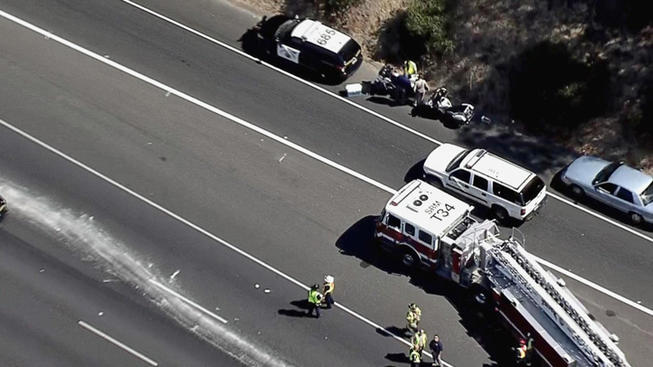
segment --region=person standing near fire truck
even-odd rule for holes
[[[413,311],[415,314],[417,319],[417,323],[419,323],[421,320],[421,310],[415,303],[411,303],[409,306],[409,309]]]
[[[415,334],[418,330],[418,326],[421,316],[421,311],[414,303],[410,303],[408,311],[406,315],[406,328],[409,332]]]
[[[519,347],[515,349],[516,353],[516,365],[519,366],[525,366],[526,364],[527,349],[526,342],[524,339],[520,339],[519,346]]]
[[[413,346],[412,345],[409,351],[409,360],[411,364],[411,367],[417,367],[421,365],[421,353]]]
[[[324,303],[327,309],[331,308],[334,302],[332,295],[334,290],[335,285],[334,284],[334,277],[330,275],[326,275],[324,279],[323,291],[324,297]]]
[[[316,315],[315,317],[318,318],[320,317],[320,305],[322,301],[323,296],[319,292],[319,284],[314,284],[308,292],[308,304],[309,308],[307,314],[312,317],[314,310]]]
[[[427,340],[427,336],[424,330],[422,329],[417,332],[411,337],[411,342],[412,346],[416,348],[420,354],[420,356],[426,346]]]

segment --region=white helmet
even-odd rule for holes
[[[334,277],[330,275],[326,275],[324,279],[324,280],[326,283],[330,283],[334,282]]]

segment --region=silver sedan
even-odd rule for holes
[[[563,183],[567,185],[576,197],[588,196],[595,199],[629,215],[631,221],[636,224],[644,222],[653,223],[653,177],[619,162],[610,162],[597,157],[589,156],[583,156],[576,159],[563,170],[560,177]]]

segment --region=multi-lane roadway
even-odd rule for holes
[[[350,104],[334,95],[342,86],[314,86],[239,53],[239,37],[257,20],[254,14],[219,1],[162,1],[0,0],[0,192],[9,202],[11,213],[0,225],[0,326],[0,364],[12,366],[105,365],[109,366],[304,365],[378,366],[407,364],[402,356],[408,346],[381,329],[398,334],[408,302],[420,303],[424,311],[423,328],[443,335],[446,361],[455,366],[480,366],[500,361],[510,346],[492,337],[483,321],[468,313],[459,293],[440,282],[404,272],[369,246],[370,223],[392,193],[414,174],[414,167],[441,141],[476,144],[501,152],[549,178],[569,160],[569,155],[494,126],[473,126],[463,131],[450,130],[433,121],[409,117],[408,110],[359,99]],[[625,225],[612,216],[557,199],[565,196],[554,191],[540,215],[522,226],[529,250],[558,270],[596,318],[621,337],[620,345],[634,366],[647,366],[653,341],[652,233]],[[325,312],[319,320],[303,317],[304,286],[317,282],[328,272],[336,277],[336,299],[340,307]],[[354,78],[371,78],[374,69],[365,66]]]

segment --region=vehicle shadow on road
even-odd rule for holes
[[[409,277],[409,283],[424,290],[428,294],[441,296],[447,299],[457,311],[460,318],[459,322],[465,329],[468,335],[476,340],[479,344],[488,354],[491,360],[501,366],[510,366],[513,362],[510,347],[514,345],[515,341],[508,330],[503,327],[496,313],[492,310],[484,310],[473,301],[473,297],[464,289],[453,283],[439,279],[435,275],[423,270],[413,268],[409,269],[402,265],[397,257],[380,249],[374,240],[375,216],[370,215],[362,218],[345,231],[337,240],[336,245],[342,255],[353,256],[361,260],[361,267],[373,266],[388,273]],[[384,330],[376,330],[379,334],[390,337],[389,332],[401,337],[406,335],[403,329],[391,325]]]
[[[309,308],[308,301],[305,299],[298,300],[292,301],[289,303],[296,308],[292,309],[279,309],[278,314],[291,317],[309,317],[308,312]]]
[[[372,96],[365,99],[368,101],[377,104],[387,105],[391,107],[401,106],[407,104],[401,104],[393,99],[386,97],[376,96]]]
[[[412,108],[410,112],[411,117],[417,117],[429,120],[441,122],[442,126],[451,130],[457,130],[462,128],[468,125],[460,125],[451,121],[442,118],[438,115],[432,112],[424,105],[420,105]]]
[[[405,353],[389,353],[387,354],[386,354],[385,358],[392,362],[399,363],[410,363],[410,361],[408,357]]]
[[[455,143],[466,146],[483,148],[545,177],[552,177],[556,170],[570,162],[576,157],[574,153],[562,147],[543,137],[536,138],[520,132],[518,127],[496,123],[491,125],[483,124],[474,124],[462,130]]]
[[[406,173],[404,177],[404,182],[407,183],[412,181],[416,179],[424,179],[424,164],[426,159],[422,159],[422,160],[414,164]]]

